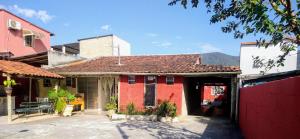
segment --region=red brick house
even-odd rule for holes
[[[224,98],[224,111],[227,111],[227,116],[235,117],[236,95],[236,79],[240,71],[238,67],[231,66],[209,65],[205,65],[201,64],[201,57],[197,54],[185,54],[181,55],[161,55],[139,56],[115,56],[99,57],[95,59],[76,62],[51,69],[50,70],[64,76],[68,77],[69,82],[76,84],[77,93],[84,93],[87,109],[103,109],[110,96],[114,95],[118,96],[118,105],[119,111],[126,111],[126,106],[130,103],[134,103],[137,109],[141,111],[148,107],[156,107],[160,101],[167,100],[175,103],[177,107],[179,115],[198,114],[204,111],[206,105],[213,104],[215,100],[205,100],[204,94],[213,95],[217,98],[222,96]],[[208,88],[214,88],[221,89],[222,94],[212,93],[216,91]]]

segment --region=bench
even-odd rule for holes
[[[19,115],[21,113],[25,115],[25,116],[29,114],[30,113],[37,112],[41,113],[46,110],[48,114],[52,112],[53,112],[53,103],[51,102],[23,102],[20,104],[20,108],[15,109],[15,112]]]

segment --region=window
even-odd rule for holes
[[[43,82],[43,86],[46,87],[51,87],[51,80],[49,79],[44,79]]]
[[[76,78],[67,77],[66,80],[66,86],[69,87],[76,88]]]
[[[71,77],[67,77],[66,80],[66,86],[71,87],[72,85],[72,78]]]
[[[72,82],[71,86],[74,88],[76,88],[76,78],[72,78]]]
[[[174,84],[174,76],[167,76],[166,79],[166,84],[170,85]]]
[[[136,80],[135,82],[135,76],[131,75],[129,76],[128,77],[128,84],[135,84]]]
[[[24,39],[25,46],[29,47],[33,47],[34,45],[34,36],[32,35],[26,35],[25,34]]]
[[[225,90],[225,86],[212,86],[211,89],[211,95],[215,96],[224,95]]]

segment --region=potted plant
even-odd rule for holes
[[[110,118],[114,113],[115,115],[115,113],[117,109],[117,97],[116,96],[112,96],[111,98],[110,96],[110,102],[107,103],[105,107],[105,108],[108,112],[107,114]]]
[[[173,103],[168,102],[170,101],[163,101],[159,106],[157,109],[157,114],[159,118],[160,121],[165,122],[172,122],[172,120],[176,117],[176,113],[177,109],[175,104]]]
[[[74,105],[70,103],[75,100],[75,95],[71,94],[70,92],[66,92],[66,104],[67,104],[64,110],[63,115],[66,116],[71,116],[72,114],[72,113],[74,106]]]
[[[4,88],[6,93],[8,94],[6,95],[11,95],[12,91],[12,86],[16,85],[16,84],[15,80],[11,79],[12,80],[5,80],[3,83],[3,85],[6,87]]]
[[[71,102],[75,99],[75,95],[74,95],[70,92],[68,90],[59,88],[60,89],[53,89],[49,90],[48,94],[48,98],[52,101],[54,102],[54,106],[55,112],[59,114],[63,114],[65,116],[71,116],[73,109],[73,105],[70,104],[70,102]]]

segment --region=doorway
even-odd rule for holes
[[[157,81],[156,76],[145,76],[145,89],[144,104],[147,108],[147,106],[150,107],[155,106],[156,92],[156,85]]]
[[[83,78],[78,78],[78,91],[79,93],[83,93],[84,95],[85,109],[98,109],[98,79],[93,77],[81,77]]]
[[[186,99],[188,114],[189,115],[213,116],[217,116],[228,117],[230,116],[231,85],[230,78],[214,77],[188,77],[187,79],[186,77],[187,84],[185,87]]]

